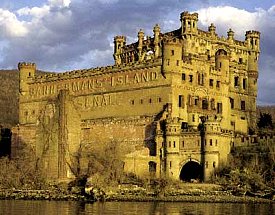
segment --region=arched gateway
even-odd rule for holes
[[[203,168],[198,162],[189,160],[191,161],[189,161],[183,165],[183,166],[180,173],[180,180],[187,181],[191,181],[191,179],[199,180],[202,181],[203,177]]]

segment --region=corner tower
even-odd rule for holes
[[[19,91],[21,95],[26,95],[28,91],[28,84],[29,80],[33,78],[35,75],[36,69],[36,65],[35,63],[21,62],[18,64],[19,76]]]
[[[246,35],[246,43],[248,51],[248,71],[252,71],[257,72],[258,70],[258,59],[260,51],[260,33],[257,31],[247,31],[245,37]]]
[[[120,65],[122,63],[120,53],[121,55],[124,45],[125,47],[126,41],[126,37],[124,36],[117,36],[115,37],[114,38],[114,55],[113,55],[115,62],[116,65]]]
[[[258,86],[257,88],[258,70],[258,63],[260,51],[260,32],[256,31],[247,31],[245,37],[246,35],[246,44],[248,52],[248,58],[247,67],[248,79],[249,99],[249,103],[251,104],[250,111],[250,119],[249,126],[253,131],[256,127],[257,120],[256,109],[256,101]]]
[[[198,13],[194,13],[192,14],[186,11],[181,13],[180,18],[181,23],[182,35],[185,34],[197,34],[198,32],[197,24],[198,20]]]

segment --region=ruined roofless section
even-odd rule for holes
[[[260,32],[247,30],[244,41],[235,40],[233,29],[229,29],[226,37],[217,35],[215,26],[211,23],[206,32],[197,28],[199,17],[197,13],[182,12],[180,16],[180,28],[163,34],[159,25],[153,26],[153,37],[146,37],[141,29],[137,34],[137,42],[127,45],[125,36],[114,36],[114,65],[110,66],[37,76],[36,65],[32,63],[19,63],[20,79],[19,122],[18,132],[19,139],[34,146],[38,157],[41,157],[47,177],[62,179],[72,177],[72,173],[66,164],[70,161],[70,153],[74,153],[81,144],[91,147],[96,147],[98,143],[115,142],[123,144],[125,151],[125,171],[134,173],[140,176],[153,175],[158,177],[162,175],[177,179],[188,180],[192,177],[207,181],[218,167],[226,162],[232,146],[240,145],[250,141],[256,126],[256,107],[258,68],[258,62],[260,51]],[[205,119],[204,132],[200,132],[201,119]],[[190,175],[190,168],[194,170],[195,176]]]

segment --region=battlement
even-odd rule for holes
[[[161,59],[152,59],[145,62],[134,62],[129,64],[125,64],[108,66],[92,68],[87,69],[77,70],[68,71],[60,73],[49,73],[51,74],[46,73],[42,75],[36,76],[35,77],[33,81],[34,81],[34,83],[57,81],[77,78],[84,77],[99,76],[112,73],[130,71],[132,70],[158,66],[162,65],[161,64]]]
[[[126,39],[127,38],[123,35],[118,35],[114,37],[115,42],[117,40],[121,40],[125,41]]]
[[[259,31],[251,30],[250,31],[246,31],[246,35],[245,33],[246,38],[251,37],[261,38],[260,37],[260,32]]]
[[[29,69],[36,70],[36,64],[35,63],[27,62],[19,62],[18,64],[18,68],[19,70],[24,69]]]
[[[198,13],[190,13],[187,11],[185,11],[181,13],[180,16],[180,20],[187,19],[199,20],[198,19]]]

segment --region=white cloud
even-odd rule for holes
[[[21,37],[25,36],[28,32],[28,30],[26,27],[24,22],[20,22],[17,18],[16,15],[11,12],[7,10],[4,10],[0,8],[0,31],[2,35],[2,36],[9,37]]]
[[[25,7],[18,10],[17,13],[20,16],[30,16],[34,18],[38,18],[39,19],[47,15],[47,13],[48,15],[50,11],[50,7],[51,6],[45,5],[41,7],[32,7],[34,8]]]
[[[71,0],[48,0],[50,6],[59,7],[69,7],[69,6],[71,2]]]
[[[257,21],[261,16],[261,12],[259,11],[253,12],[249,12],[245,10],[232,7],[228,6],[220,6],[218,7],[214,7],[204,8],[197,11],[199,14],[199,19],[200,23],[204,26],[208,26],[212,23],[217,26],[217,29],[218,33],[222,33],[224,34],[230,27],[235,33],[236,37],[244,37],[246,29],[247,30],[254,29],[258,29],[257,22]]]

